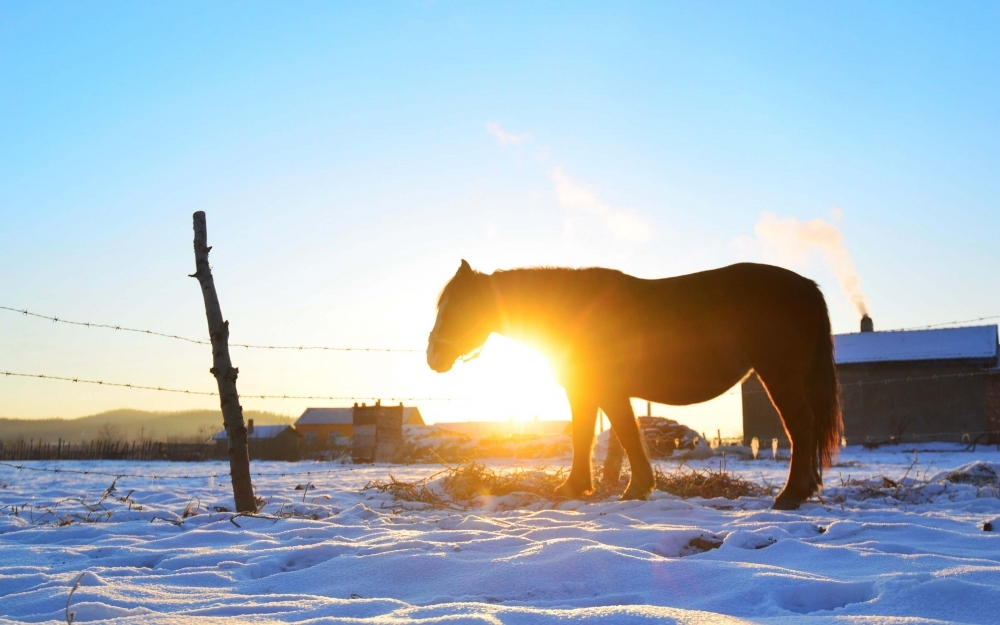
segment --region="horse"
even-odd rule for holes
[[[772,502],[775,509],[792,510],[821,489],[823,472],[838,449],[842,428],[838,378],[834,363],[831,330],[826,302],[816,283],[789,270],[770,265],[745,263],[663,279],[641,279],[607,268],[526,268],[479,273],[464,260],[438,298],[436,320],[428,339],[426,357],[429,367],[440,374],[450,370],[458,358],[468,359],[495,332],[532,346],[546,356],[556,380],[565,390],[572,415],[573,460],[569,476],[554,495],[577,499],[593,492],[591,459],[598,408],[605,412],[631,466],[631,478],[621,498],[625,500],[645,499],[655,487],[655,478],[637,426],[630,397],[671,405],[689,405],[715,398],[756,372],[781,418],[793,449],[787,483]]]

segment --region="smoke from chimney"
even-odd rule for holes
[[[867,316],[869,312],[867,300],[861,288],[860,281],[848,251],[843,242],[843,235],[836,224],[819,218],[804,222],[792,217],[782,219],[769,212],[764,212],[753,230],[763,245],[765,256],[774,256],[779,264],[790,266],[807,264],[813,252],[819,252],[825,262],[837,277],[840,287],[860,316]],[[839,220],[841,212],[835,211],[834,218]]]

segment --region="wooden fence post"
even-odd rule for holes
[[[217,381],[228,444],[228,452],[236,512],[256,512],[257,504],[252,486],[248,455],[247,433],[236,385],[238,369],[232,366],[228,346],[228,323],[223,317],[209,263],[209,253],[211,249],[207,244],[207,229],[205,212],[199,211],[193,214],[194,230],[194,249],[197,272],[190,277],[197,277],[202,288],[213,354],[213,367],[211,371]]]

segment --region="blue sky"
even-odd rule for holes
[[[1000,6],[992,3],[572,3],[294,3],[45,3],[3,2],[0,17],[0,303],[70,318],[120,323],[194,336],[205,334],[200,292],[192,279],[191,212],[205,209],[223,309],[239,342],[422,346],[433,320],[435,296],[463,257],[482,270],[533,264],[609,265],[646,277],[673,275],[745,260],[782,262],[819,281],[828,298],[835,331],[854,331],[858,317],[821,254],[781,255],[754,230],[767,212],[779,220],[824,220],[840,231],[879,329],[1000,314],[1000,292],[993,287],[1000,218],[996,209],[1000,176]],[[566,410],[542,363],[500,340],[494,353],[439,377],[414,356],[234,354],[244,393],[464,396],[476,401],[426,405],[431,419],[561,417]],[[65,328],[0,314],[0,369],[212,390],[205,350],[161,340]],[[212,406],[212,401],[3,378],[1,416],[77,416],[123,405],[160,410]],[[739,431],[737,398],[678,413],[703,413],[701,425]],[[244,406],[296,414],[309,402],[246,401]]]

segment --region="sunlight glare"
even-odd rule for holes
[[[540,353],[512,339],[494,333],[487,341],[479,357],[465,366],[456,368],[455,372],[461,374],[463,387],[471,397],[481,397],[488,405],[488,414],[481,415],[483,420],[506,420],[525,421],[536,417],[547,420],[569,418],[569,410],[564,391],[555,381],[548,362]]]

